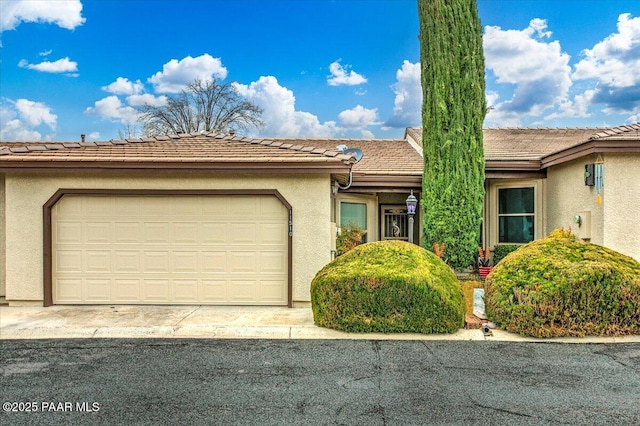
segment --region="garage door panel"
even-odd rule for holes
[[[85,250],[84,253],[86,263],[84,269],[87,273],[103,272],[107,273],[111,271],[111,251],[107,250]]]
[[[170,224],[165,222],[148,222],[142,224],[144,231],[144,243],[149,244],[169,244],[170,240],[169,236],[170,232]]]
[[[143,283],[143,300],[151,302],[164,303],[171,301],[171,287],[169,279],[145,279]]]
[[[107,302],[111,300],[111,280],[102,278],[86,278],[85,283],[86,294],[85,296],[86,300],[94,302]]]
[[[202,271],[210,273],[225,273],[227,270],[227,253],[223,251],[217,252],[202,252],[201,254],[202,264]]]
[[[237,222],[231,224],[230,232],[227,238],[228,243],[232,245],[249,245],[254,246],[257,242],[257,225],[254,223]]]
[[[283,243],[283,236],[286,235],[286,224],[280,223],[262,223],[258,234],[259,236],[259,243],[262,245],[277,245],[281,246]]]
[[[170,253],[167,251],[145,251],[143,254],[143,273],[170,273]]]
[[[259,272],[263,274],[285,274],[287,265],[286,262],[286,253],[283,251],[270,251],[272,252],[263,251],[258,254],[258,264]]]
[[[108,217],[112,216],[115,210],[113,207],[115,200],[111,197],[93,197],[93,199],[89,201],[87,198],[83,198],[82,207],[82,214],[86,217]]]
[[[179,272],[197,273],[199,268],[198,267],[198,252],[192,251],[182,251],[180,252],[172,252],[172,272]]]
[[[81,278],[68,278],[64,279],[60,279],[56,280],[56,293],[59,299],[66,300],[70,302],[81,302],[83,299],[82,295],[83,283]]]
[[[274,302],[280,300],[284,297],[287,297],[283,290],[285,283],[281,280],[262,280],[260,288],[261,295],[260,299],[267,302],[272,301]]]
[[[258,211],[258,207],[259,197],[232,197],[228,199],[229,206],[228,211],[231,216],[236,217],[253,217],[256,211]]]
[[[229,281],[230,301],[235,303],[242,302],[253,302],[256,298],[257,283],[256,280],[246,279],[233,279]]]
[[[60,250],[56,252],[54,267],[54,271],[66,273],[79,273],[83,272],[82,257],[82,250]]]
[[[288,300],[288,211],[276,197],[268,196],[64,196],[52,210],[53,302],[57,304],[90,304],[103,303],[134,304],[202,304],[257,305],[286,305]]]
[[[213,223],[215,222],[205,222],[200,225],[201,242],[204,244],[215,245],[227,245],[227,232],[228,224],[221,222]]]
[[[228,300],[227,293],[227,280],[223,279],[203,279],[201,287],[201,299],[206,302],[224,303]]]
[[[193,245],[198,244],[198,223],[180,222],[182,223],[173,223],[172,226],[173,230],[172,235],[172,242],[175,243]]]
[[[114,251],[114,265],[113,272],[117,274],[120,273],[137,272],[142,270],[141,253],[138,251]]]
[[[198,294],[198,279],[178,279],[174,281],[174,300],[178,302],[198,302],[199,299]]]
[[[113,216],[118,217],[139,217],[143,213],[143,209],[141,199],[138,197],[114,197],[114,211],[112,212]]]
[[[82,222],[78,221],[59,221],[54,228],[53,239],[54,242],[59,245],[68,244],[82,244]]]
[[[142,236],[142,224],[137,222],[120,222],[118,221],[113,224],[115,240],[114,243],[119,244],[137,244],[141,240]]]
[[[243,273],[255,273],[259,272],[257,262],[257,256],[255,252],[251,251],[234,251],[229,254],[229,263],[228,272],[232,274]]]
[[[82,242],[92,244],[107,244],[111,242],[111,237],[112,233],[111,224],[108,222],[85,222],[84,227],[84,238]]]
[[[116,302],[140,302],[141,283],[141,279],[132,279],[128,278],[124,279],[118,278],[113,279],[113,300]]]

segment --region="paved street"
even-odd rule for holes
[[[0,340],[2,367],[2,425],[25,424],[136,424],[341,425],[510,424],[565,424],[640,425],[640,344],[571,344],[465,341],[286,340],[81,339],[75,340]]]

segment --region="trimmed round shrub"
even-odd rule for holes
[[[372,332],[395,333],[405,332],[428,333],[450,333],[462,328],[464,321],[464,306],[462,289],[454,273],[443,261],[430,252],[416,245],[401,241],[382,241],[360,245],[329,263],[316,275],[311,284],[311,294],[314,323],[319,326],[350,332]]]
[[[495,266],[485,283],[485,309],[490,319],[506,331],[537,337],[576,336],[594,335],[599,336],[608,336],[640,333],[640,262],[607,248],[578,240],[568,231],[556,230],[547,238],[532,242],[512,253]]]

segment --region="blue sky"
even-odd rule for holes
[[[82,132],[91,140],[118,138],[118,132],[136,125],[136,108],[146,103],[160,104],[194,78],[217,78],[232,83],[243,96],[262,107],[266,128],[251,136],[401,138],[406,126],[419,126],[421,102],[417,0],[71,0],[0,0],[0,140],[77,140]],[[484,34],[488,102],[492,107],[484,126],[575,127],[616,126],[640,121],[640,2],[633,0],[477,0]]]

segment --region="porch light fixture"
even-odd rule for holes
[[[408,223],[408,241],[413,244],[413,234],[414,216],[416,212],[416,209],[418,202],[417,198],[413,194],[413,189],[410,194],[406,200],[407,212],[409,216]]]

